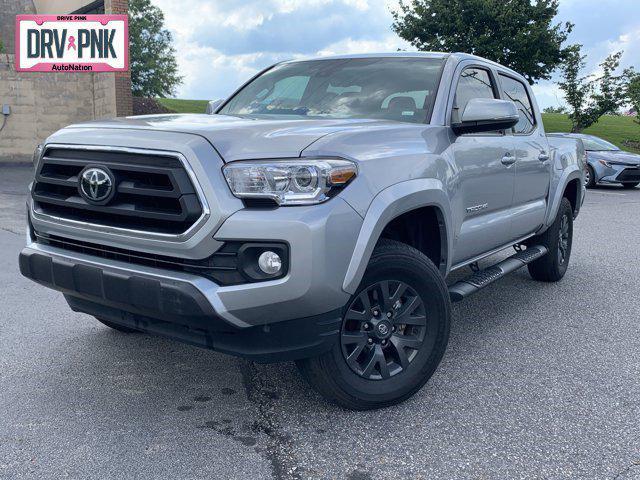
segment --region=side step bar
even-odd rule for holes
[[[487,286],[508,274],[544,256],[549,251],[545,246],[538,245],[529,247],[494,265],[482,270],[477,271],[465,279],[460,281],[449,287],[449,293],[452,302],[458,302]]]

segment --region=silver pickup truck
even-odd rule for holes
[[[584,150],[579,140],[547,137],[532,91],[522,76],[496,63],[465,54],[398,54],[344,56],[280,63],[258,74],[226,100],[212,104],[211,114],[142,116],[74,125],[54,133],[34,154],[35,177],[29,201],[28,244],[19,256],[22,275],[63,293],[70,307],[122,332],[144,331],[261,362],[295,360],[304,378],[325,397],[349,409],[369,409],[391,405],[412,396],[432,376],[449,342],[450,306],[524,265],[535,280],[555,283],[565,275],[571,254],[573,225],[583,202]],[[512,246],[514,255],[481,270],[477,261]],[[470,266],[469,278],[447,283],[449,272]]]

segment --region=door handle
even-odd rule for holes
[[[550,158],[550,157],[547,153],[547,152],[542,151],[539,156],[538,158],[541,162],[545,162],[549,160]]]
[[[516,162],[516,158],[510,153],[508,153],[502,158],[501,163],[506,166],[510,166],[514,164]]]

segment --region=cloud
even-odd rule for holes
[[[538,104],[541,109],[551,106],[556,107],[560,106],[564,104],[564,97],[562,92],[559,88],[557,84],[549,81],[545,81],[537,84],[532,87]]]
[[[619,51],[623,51],[624,53],[621,59],[621,67],[629,67],[634,66],[640,69],[640,22],[637,27],[619,36],[617,40],[607,42],[608,51],[611,53]]]
[[[190,0],[186,9],[185,3],[172,0],[154,0],[155,4],[164,11],[166,25],[173,33],[181,72],[185,78],[184,84],[178,88],[177,97],[210,99],[228,96],[238,86],[264,68],[279,61],[307,56],[362,52],[391,51],[409,47],[391,31],[391,8],[396,8],[397,0],[229,0],[212,2],[204,0]]]
[[[413,48],[406,42],[393,34],[389,34],[377,40],[356,40],[350,37],[331,44],[315,52],[320,56],[344,54],[367,53],[394,52],[400,49],[405,50],[412,50]]]
[[[623,51],[618,72],[619,74],[623,69],[634,66],[636,70],[640,70],[640,25],[613,39],[609,39],[587,46],[583,50],[583,54],[587,54],[587,63],[584,73],[586,75],[597,75],[601,74],[601,69],[599,65],[608,55],[616,52]],[[547,81],[541,82],[533,87],[537,100],[541,108],[549,106],[559,106],[565,104],[563,93],[555,82],[559,79],[559,75],[555,75],[554,81]]]
[[[398,0],[152,0],[164,11],[166,24],[173,33],[181,71],[186,80],[176,94],[181,98],[215,99],[228,96],[241,84],[262,69],[279,61],[306,56],[354,53],[388,52],[400,49],[413,50],[408,44],[397,37],[390,27],[393,21],[391,11],[398,8]],[[637,14],[638,0],[561,0],[558,21],[570,21],[576,24],[569,43],[582,43],[589,58],[588,71],[594,71],[608,53],[624,49],[623,65],[628,66],[635,62],[640,70],[640,20]],[[557,86],[550,82],[542,82],[534,88],[541,106],[557,105],[560,97]]]

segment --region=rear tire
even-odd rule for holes
[[[586,188],[593,188],[597,185],[594,169],[589,165],[587,165],[585,175],[585,184]]]
[[[624,189],[633,189],[637,187],[640,183],[640,182],[637,182],[633,183],[623,183],[622,185]]]
[[[532,278],[539,281],[550,282],[557,282],[563,278],[567,270],[572,248],[573,232],[573,210],[569,201],[566,197],[562,199],[555,221],[545,232],[538,236],[534,237],[527,242],[528,245],[543,245],[548,249],[548,253],[544,256],[528,265],[528,269]]]
[[[95,317],[99,322],[110,328],[123,333],[141,333],[141,331],[127,327],[119,325],[110,321],[96,317]]]
[[[448,341],[450,326],[450,301],[447,287],[438,269],[424,254],[405,244],[390,240],[382,240],[374,251],[360,286],[343,310],[343,321],[340,334],[331,350],[321,356],[298,361],[297,365],[301,374],[312,387],[328,400],[348,409],[365,410],[386,407],[402,402],[417,392],[432,376],[443,357]]]

